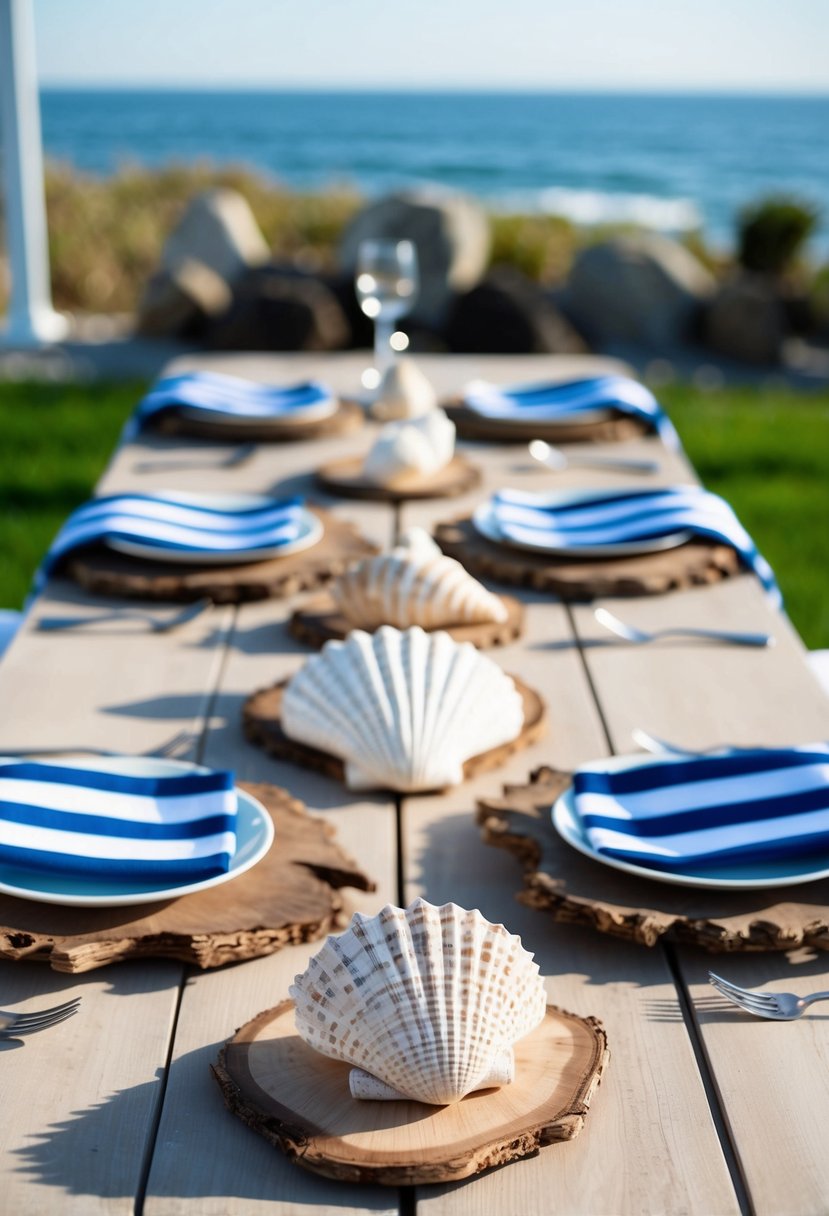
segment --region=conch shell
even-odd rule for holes
[[[501,623],[507,619],[507,610],[502,600],[470,575],[458,561],[444,555],[424,530],[413,527],[390,553],[362,560],[334,581],[331,591],[338,608],[354,627],[372,631],[385,624],[405,629],[417,624],[426,630],[478,623]]]
[[[345,780],[350,789],[391,789],[408,792],[442,789],[463,781],[465,760],[516,739],[524,723],[523,700],[512,679],[494,662],[468,643],[458,644],[445,632],[426,633],[417,626],[402,632],[384,625],[372,635],[356,629],[343,642],[328,641],[320,654],[310,657],[288,684],[282,700],[281,725],[289,737],[340,757],[345,763]]]
[[[403,487],[416,484],[437,472],[452,460],[455,443],[455,426],[443,411],[435,409],[419,418],[387,423],[382,429],[364,461],[362,472],[366,479],[380,485],[391,487]]]
[[[381,421],[387,421],[411,418],[423,415],[436,408],[437,396],[431,383],[413,360],[404,356],[391,363],[382,376],[376,397],[370,408],[371,416]]]
[[[437,907],[419,898],[405,910],[388,905],[374,918],[356,913],[345,933],[328,939],[289,991],[296,1004],[296,1030],[309,1045],[325,1055],[354,1065],[349,1080],[353,1097],[408,1099],[439,1105],[452,1103],[479,1089],[510,1083],[514,1077],[513,1045],[543,1021],[546,1007],[545,989],[532,955],[501,925],[489,923],[478,910],[469,911],[451,903]]]

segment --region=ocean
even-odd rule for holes
[[[714,245],[730,246],[740,207],[769,193],[793,194],[822,209],[822,223],[815,245],[822,254],[829,252],[829,97],[475,93],[92,91],[44,89],[41,98],[45,154],[94,174],[109,174],[127,162],[150,166],[197,160],[250,165],[292,188],[319,188],[345,184],[371,196],[414,184],[430,183],[471,192],[497,210],[559,214],[583,224],[629,221],[677,234],[699,228]]]

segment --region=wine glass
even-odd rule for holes
[[[363,313],[375,322],[374,351],[376,384],[394,357],[392,339],[395,323],[410,311],[416,301],[418,286],[418,269],[416,248],[412,241],[404,240],[371,239],[361,242],[358,251],[355,285],[357,296]]]

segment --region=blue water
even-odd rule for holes
[[[108,174],[127,161],[150,165],[197,160],[252,165],[291,187],[318,187],[344,182],[372,195],[414,183],[438,183],[476,193],[494,207],[560,213],[584,223],[629,219],[668,231],[701,227],[716,244],[729,244],[738,208],[762,195],[785,190],[823,208],[819,246],[829,248],[829,97],[666,96],[582,94],[190,92],[45,90],[41,99],[46,154],[92,173]]]

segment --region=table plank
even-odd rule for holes
[[[730,1213],[739,1211],[665,956],[567,926],[515,903],[513,894],[521,883],[515,860],[505,852],[482,846],[474,820],[475,797],[492,792],[501,782],[522,782],[542,762],[568,767],[606,753],[604,733],[577,650],[566,645],[573,637],[564,607],[526,592],[528,630],[525,641],[497,652],[497,661],[542,691],[550,706],[550,736],[498,769],[441,797],[407,798],[404,802],[406,898],[420,894],[436,903],[451,901],[478,908],[520,935],[541,966],[551,1000],[582,1015],[595,1014],[606,1024],[612,1058],[582,1135],[574,1142],[545,1149],[536,1158],[483,1176],[473,1184],[420,1189],[417,1209],[425,1216],[459,1216],[472,1210],[514,1212],[537,1216],[554,1211],[595,1216],[634,1212]]]

